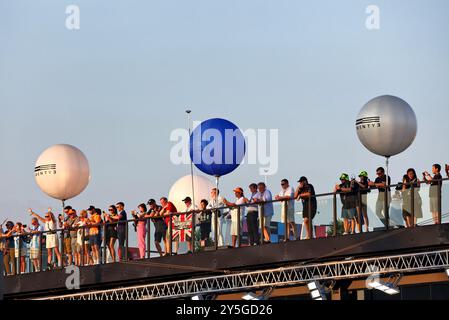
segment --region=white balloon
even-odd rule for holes
[[[73,146],[65,144],[57,144],[47,149],[41,154],[36,162],[35,169],[35,176],[36,182],[41,190],[49,196],[56,199],[63,200],[68,200],[80,194],[88,185],[90,178],[90,173],[88,160],[82,152],[77,148]]]
[[[171,188],[169,194],[168,198],[176,207],[179,212],[185,211],[186,207],[182,200],[188,196],[193,199],[192,192],[192,181],[190,175],[186,175],[175,182]],[[198,208],[200,208],[200,201],[203,199],[209,200],[210,196],[210,192],[215,186],[210,180],[202,176],[194,175],[194,181],[195,203]]]
[[[356,122],[357,135],[362,144],[370,151],[380,156],[389,157],[400,153],[407,149],[413,142],[417,133],[417,121],[415,113],[408,103],[398,97],[387,95],[383,95],[375,98],[369,101],[360,111]]]

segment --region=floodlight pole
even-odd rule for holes
[[[390,225],[389,212],[389,167],[389,162],[390,156],[386,156],[386,173],[385,192],[385,202],[384,210],[385,218],[386,230],[388,230]]]
[[[193,161],[191,156],[190,158],[190,170],[191,178],[192,196],[192,201],[194,208],[195,206],[195,201],[194,182],[194,174]],[[191,130],[191,123],[190,116],[191,110],[186,110],[187,117],[187,121],[189,136],[189,140],[190,142]]]

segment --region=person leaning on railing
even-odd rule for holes
[[[387,226],[385,209],[389,210],[390,205],[391,201],[391,190],[389,186],[391,185],[391,178],[392,177],[388,176],[388,182],[387,177],[385,173],[385,169],[383,167],[379,167],[376,171],[377,177],[374,182],[370,181],[369,184],[370,187],[378,189],[378,197],[376,203],[376,214],[377,216],[385,226]],[[386,190],[388,194],[388,198],[386,200]],[[385,202],[388,205],[385,208]]]
[[[211,210],[207,209],[209,203],[206,199],[202,199],[200,203],[200,212],[198,215],[198,220],[200,227],[200,246],[202,247],[206,247],[207,243],[210,238],[211,228],[212,214]]]
[[[358,216],[357,223],[358,231],[361,232],[363,231],[363,225],[365,225],[365,232],[369,232],[369,223],[367,205],[367,196],[371,191],[369,185],[370,179],[369,179],[367,171],[361,171],[359,175],[359,180],[355,182],[359,185],[358,205],[357,203],[358,213],[357,211]]]
[[[247,198],[244,197],[244,193],[242,187],[238,187],[233,190],[236,198],[235,202],[230,202],[225,199],[222,200],[227,206],[232,207],[241,206],[240,207],[240,217],[238,217],[239,212],[238,208],[231,209],[231,229],[232,247],[236,247],[237,241],[238,235],[239,237],[238,230],[239,230],[238,223],[242,224],[244,213],[245,215],[245,207],[239,205],[242,205],[249,202]],[[239,242],[239,246],[241,245]]]
[[[247,212],[247,220],[246,218],[247,223],[249,243],[250,246],[258,245],[260,240],[259,235],[259,214],[258,205],[254,204],[257,198],[258,191],[256,183],[251,183],[248,188],[249,188],[250,195],[248,198],[249,203],[253,203],[252,205],[248,205],[246,210]]]
[[[46,240],[47,256],[47,269],[53,269],[56,265],[52,263],[53,257],[53,251],[57,257],[57,267],[58,266],[62,266],[62,260],[60,252],[58,246],[57,235],[57,231],[56,233],[57,228],[56,219],[53,213],[51,208],[48,208],[48,211],[45,213],[44,218],[37,214],[31,208],[29,209],[30,215],[35,217],[44,224],[44,228]]]
[[[169,200],[165,197],[161,197],[163,198],[160,198],[160,203],[162,207],[161,211],[159,212],[159,216],[164,217],[164,220],[168,228],[167,229],[167,233],[165,239],[165,252],[164,256],[172,254],[172,252],[170,252],[170,245],[171,241],[172,241],[170,232],[173,233],[172,227],[173,221],[173,217],[170,218],[170,215],[177,212],[177,209],[172,202],[168,201]]]
[[[15,247],[15,257],[19,262],[19,272],[17,273],[21,274],[25,273],[25,260],[27,252],[27,243],[29,242],[29,238],[25,229],[26,225],[24,226],[21,222],[17,222],[14,228],[15,233],[14,237]]]
[[[295,213],[294,203],[294,199],[295,190],[289,185],[289,181],[286,179],[281,179],[281,190],[278,195],[274,196],[276,200],[283,200],[281,206],[282,210],[281,211],[281,223],[286,224],[287,230],[287,240],[289,240],[291,232],[295,240],[297,238],[295,220],[294,212]],[[284,221],[286,217],[287,221]]]
[[[271,243],[271,221],[274,214],[274,208],[272,200],[273,200],[271,191],[267,189],[267,188],[264,182],[258,182],[258,193],[255,198],[256,199],[255,203],[263,202],[264,226],[260,226],[263,231],[264,243]]]
[[[162,250],[161,243],[163,240],[165,248],[165,251],[167,251],[167,247],[165,246],[166,242],[167,226],[164,220],[164,218],[159,215],[162,208],[161,206],[157,205],[155,199],[149,199],[147,203],[149,207],[146,217],[150,217],[154,225],[154,240],[156,248],[158,252],[161,257],[164,255],[164,251]]]
[[[317,200],[315,196],[315,190],[313,185],[309,183],[307,178],[303,175],[298,181],[299,184],[295,191],[294,198],[302,201],[303,209],[302,216],[303,214],[303,223],[306,230],[306,239],[311,239],[313,234],[313,221],[317,211]],[[298,236],[297,240],[300,240],[300,236]]]

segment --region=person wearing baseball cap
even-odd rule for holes
[[[185,222],[190,226],[194,217],[194,212],[192,211],[198,210],[198,208],[194,203],[193,205],[191,197],[187,196],[182,200],[186,206],[185,210],[182,211],[185,212],[193,212],[192,214],[192,218],[187,218],[190,216],[184,213],[185,219],[186,217]],[[193,248],[192,247],[192,243],[191,238],[187,233],[185,237],[185,242],[187,242],[188,252],[188,253],[192,253]],[[179,246],[180,239],[179,235],[174,238],[173,243],[174,244],[173,249],[175,254],[177,254]]]
[[[241,231],[241,226],[245,212],[245,206],[241,206],[241,205],[248,203],[248,199],[244,197],[244,193],[242,187],[237,187],[233,189],[236,199],[235,203],[230,202],[225,199],[222,200],[227,206],[231,207],[235,207],[240,206],[240,226]],[[231,229],[232,243],[232,247],[237,247],[238,230],[238,210],[239,209],[235,208],[231,210]],[[240,246],[239,242],[238,246]]]
[[[367,194],[371,191],[369,185],[370,180],[369,179],[367,171],[361,171],[359,175],[359,180],[357,181],[358,187],[360,191],[360,197],[358,197],[357,205],[358,207],[358,221],[357,226],[359,232],[363,232],[362,226],[365,225],[365,232],[369,232],[369,224],[367,208]]]
[[[344,235],[348,234],[355,231],[355,220],[356,214],[357,196],[355,184],[351,182],[348,174],[343,172],[340,176],[341,183],[336,185],[334,191],[340,194],[342,205],[342,215],[341,215],[344,220]]]
[[[304,227],[306,230],[306,239],[311,239],[313,235],[313,220],[316,214],[317,210],[317,200],[315,194],[314,186],[308,182],[308,179],[303,175],[298,181],[299,184],[295,191],[294,198],[302,201],[303,209],[303,217]],[[300,240],[300,236],[296,239]]]

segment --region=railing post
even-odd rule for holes
[[[107,222],[106,222],[102,224],[103,234],[103,248],[102,253],[103,257],[102,258],[104,259],[99,259],[101,263],[102,260],[104,265],[105,264],[107,263],[107,246],[108,248],[107,240],[108,240],[106,235],[107,229]]]
[[[312,196],[311,194],[309,198],[308,209],[308,218],[309,222],[308,227],[309,237],[310,235],[309,239],[312,239],[313,237],[313,232],[312,215]]]
[[[215,246],[215,250],[218,250],[218,222],[219,216],[218,218],[219,213],[219,209],[217,209],[213,211],[213,214],[215,218],[214,221],[214,232]]]
[[[4,252],[0,251],[0,301],[4,300],[3,299],[4,285],[4,277],[5,279],[4,271],[5,273],[4,268],[3,257],[3,253]]]
[[[390,221],[389,216],[389,203],[388,205],[389,199],[389,194],[388,187],[389,189],[388,181],[388,177],[387,177],[385,185],[384,200],[384,210],[385,220],[386,230],[389,230]]]
[[[238,241],[237,247],[240,247],[241,243],[241,230],[240,226],[241,220],[241,208],[239,205],[237,208],[237,243]]]
[[[82,226],[82,231],[81,244],[82,242],[81,249],[81,266],[84,266],[85,264],[85,254],[86,256],[85,249],[85,226]]]
[[[258,205],[259,209],[260,220],[261,224],[261,229],[260,244],[262,245],[264,244],[265,224],[264,209],[264,205],[262,204],[263,205]]]
[[[411,194],[410,198],[411,204],[411,223],[414,228],[415,224],[415,192],[415,188],[413,183],[411,183],[411,188],[410,186]]]
[[[125,261],[128,261],[128,253],[129,243],[128,245],[129,233],[128,229],[129,227],[128,220],[126,221],[125,236],[125,242],[126,240],[125,249],[125,254],[124,252]]]
[[[196,214],[195,209],[192,213],[191,233],[191,250],[193,254],[195,251],[195,232],[196,224],[195,222],[196,218]]]
[[[333,236],[337,236],[337,230],[338,226],[337,219],[337,193],[334,192],[333,197]]]
[[[442,222],[442,180],[439,180],[438,183],[437,189],[437,193],[438,217],[438,223],[441,224]]]
[[[151,241],[150,237],[151,227],[151,222],[150,218],[146,218],[146,228],[147,230],[146,234],[147,238],[146,237],[147,243],[147,258],[149,259],[151,256],[151,247],[150,249]]]
[[[37,233],[37,234],[39,241],[39,248],[38,246],[39,254],[39,272],[42,272],[43,270],[43,247],[42,243],[43,239],[43,233],[41,232]]]
[[[173,228],[172,221],[173,215],[170,211],[169,216],[169,255],[172,255],[172,239],[173,233],[172,226]]]
[[[22,247],[21,240],[20,236],[17,236],[18,242],[17,240],[18,246],[19,247],[15,249],[18,250],[18,263],[15,265],[18,265],[17,274],[20,275],[21,273],[21,251]]]
[[[60,252],[61,258],[61,266],[63,269],[64,265],[64,260],[65,260],[64,256],[65,248],[65,244],[64,229],[63,229],[59,232],[61,232],[61,237],[60,235],[61,241],[61,248]],[[52,254],[54,254],[54,250],[51,251],[53,251]],[[57,238],[57,233],[56,236]],[[52,259],[53,261],[53,256]],[[57,261],[57,256],[56,259]]]
[[[284,229],[285,227],[284,234],[284,242],[290,241],[289,240],[289,221],[287,220],[288,218],[288,200],[284,200],[283,205],[283,213],[282,211],[284,222]]]

